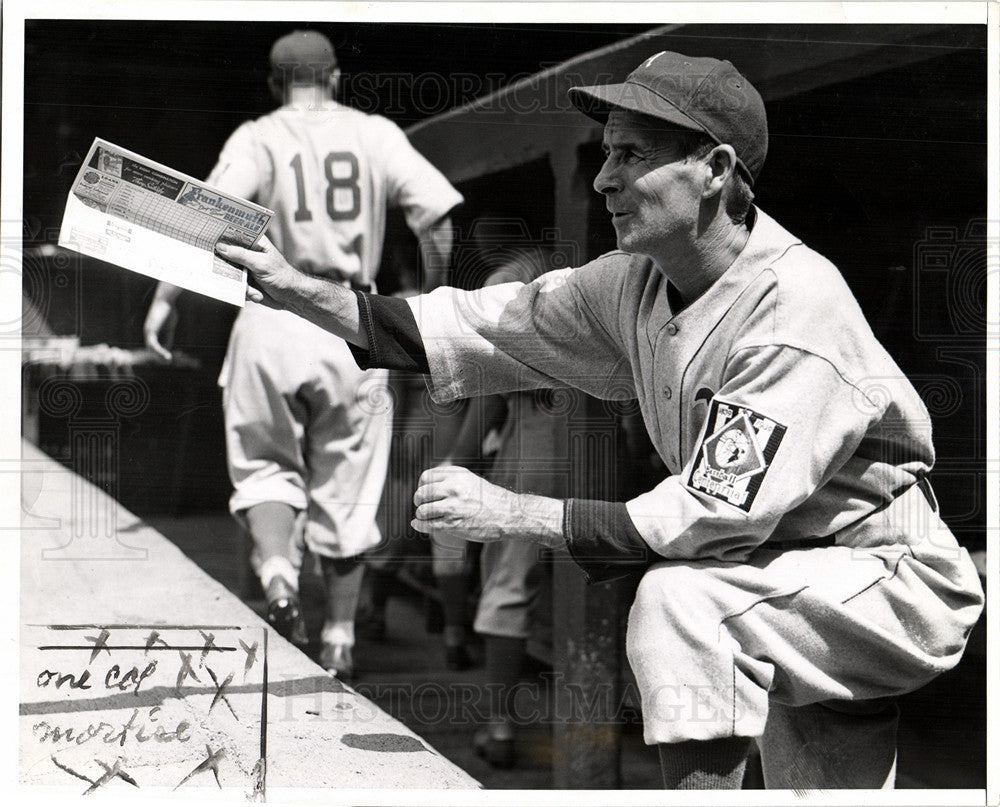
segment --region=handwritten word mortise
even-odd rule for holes
[[[141,719],[139,709],[134,709],[128,720],[120,724],[113,724],[103,721],[97,724],[90,723],[86,728],[66,727],[51,724],[47,721],[41,721],[32,725],[32,731],[41,743],[50,740],[55,744],[61,742],[68,744],[82,745],[92,740],[99,739],[108,744],[125,745],[126,739],[133,738],[140,744],[151,740],[162,743],[177,741],[181,743],[188,742],[191,738],[189,731],[192,725],[186,720],[179,721],[174,729],[169,731],[162,725],[151,728],[158,720],[157,714],[162,707],[155,706],[145,710]]]

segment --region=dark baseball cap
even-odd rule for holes
[[[732,146],[745,176],[752,184],[756,179],[767,154],[768,134],[765,108],[760,93],[727,61],[704,57],[690,57],[662,50],[647,59],[627,77],[623,83],[570,88],[569,98],[576,108],[590,117],[605,124],[612,109],[627,110],[656,118],[685,129],[703,132],[718,143]]]
[[[278,39],[273,45],[270,52],[270,60],[272,75],[276,80],[290,80],[297,83],[323,81],[337,64],[335,53],[330,41],[323,34],[308,30],[296,30]]]

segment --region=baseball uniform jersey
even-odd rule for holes
[[[587,521],[574,517],[574,499],[567,502],[564,529],[570,551],[586,573],[603,577],[615,559],[651,550],[659,562],[646,571],[630,616],[627,650],[642,696],[646,740],[650,743],[763,733],[769,699],[796,707],[825,700],[869,699],[912,690],[957,662],[984,602],[977,572],[938,515],[925,475],[934,462],[930,419],[917,393],[875,338],[839,271],[757,209],[747,245],[722,277],[687,307],[678,305],[658,267],[648,258],[614,251],[580,268],[553,272],[526,286],[510,284],[470,293],[444,289],[407,301],[420,332],[434,396],[441,399],[568,384],[607,400],[637,398],[651,440],[672,475],[625,505],[637,545],[623,548],[588,533]]]

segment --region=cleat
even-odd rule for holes
[[[482,727],[475,733],[473,740],[473,745],[476,753],[494,768],[508,769],[514,767],[516,760],[516,755],[513,736],[507,737],[498,737],[494,735],[489,727]]]
[[[301,649],[308,645],[308,638],[305,621],[302,615],[297,598],[291,597],[285,597],[270,603],[267,610],[267,621],[277,632],[291,643]]]

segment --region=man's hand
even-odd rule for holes
[[[368,349],[368,335],[362,330],[356,295],[346,285],[301,271],[290,265],[266,237],[262,237],[253,250],[234,245],[220,243],[215,246],[218,254],[225,259],[248,269],[259,288],[247,287],[247,300],[271,307],[287,309],[335,335],[363,349]]]
[[[516,493],[488,482],[464,468],[453,466],[443,466],[427,470],[421,476],[414,496],[415,516],[411,524],[418,532],[448,535],[468,541],[487,543],[509,539],[533,542],[549,548],[562,547],[562,502],[545,497]]]
[[[248,249],[234,244],[218,243],[215,251],[223,258],[247,269],[259,288],[247,287],[247,299],[254,302],[268,304],[265,295],[275,301],[282,302],[289,291],[295,288],[303,275],[287,262],[266,236],[262,236],[254,249]]]
[[[173,359],[170,349],[173,344],[178,318],[175,302],[176,295],[162,295],[158,292],[153,300],[147,313],[143,328],[144,342],[147,347],[164,360],[169,362]]]

